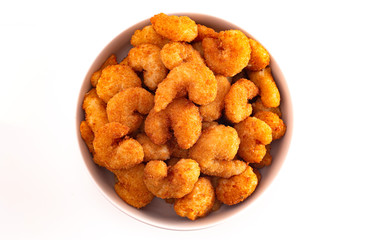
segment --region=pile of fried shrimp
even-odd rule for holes
[[[173,204],[174,211],[180,216],[195,220],[219,209],[222,204],[233,205],[243,202],[255,191],[261,179],[260,169],[272,164],[271,143],[283,137],[286,131],[286,126],[281,117],[280,103],[281,97],[270,68],[270,56],[266,49],[257,41],[249,38],[239,30],[216,31],[206,26],[198,24],[187,16],[169,16],[161,12],[150,19],[151,24],[135,31],[130,40],[132,47],[127,56],[118,62],[116,57],[113,53],[91,77],[92,89],[85,94],[82,107],[85,113],[85,120],[80,123],[80,132],[96,164],[111,171],[115,176],[114,188],[119,197],[128,204],[139,209],[145,207],[156,197],[163,199],[169,204]]]

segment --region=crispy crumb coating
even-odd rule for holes
[[[278,107],[275,108],[269,107],[264,106],[264,105],[261,100],[261,98],[257,98],[255,102],[252,103],[253,113],[254,114],[261,111],[267,111],[272,112],[276,114],[277,114],[281,119],[282,115],[280,108]]]
[[[272,137],[274,141],[283,137],[286,131],[286,126],[283,121],[284,120],[280,119],[278,115],[274,113],[267,111],[260,111],[262,112],[258,112],[253,116],[263,121],[267,124],[269,125],[272,130]]]
[[[144,28],[140,30],[136,30],[132,36],[130,42],[134,47],[136,47],[142,44],[152,44],[156,45],[161,48],[170,40],[158,34],[154,29],[152,25],[149,25],[144,27]]]
[[[271,165],[272,161],[272,157],[270,153],[271,147],[270,143],[269,145],[264,146],[266,147],[266,153],[262,160],[258,163],[251,163],[250,166],[256,169],[260,169],[267,166]]]
[[[167,143],[170,153],[170,157],[173,158],[180,158],[178,159],[184,158],[188,158],[188,149],[183,149],[179,146],[175,137],[172,137]]]
[[[92,74],[91,79],[91,85],[94,87],[96,87],[99,79],[101,75],[103,69],[107,67],[108,66],[112,65],[116,65],[117,64],[117,60],[115,55],[113,54],[108,58],[107,58],[105,62],[102,65],[99,70],[98,70]]]
[[[197,23],[198,31],[198,35],[194,40],[195,42],[200,41],[201,41],[205,38],[218,38],[218,34],[215,30],[204,25],[198,24]]]
[[[269,65],[270,61],[270,56],[268,52],[260,43],[253,39],[249,39],[249,43],[251,47],[251,57],[247,66],[246,65],[246,69],[253,71],[258,71],[265,68],[265,67]]]
[[[142,145],[144,152],[144,161],[159,160],[166,160],[170,158],[170,151],[167,145],[166,144],[158,145],[152,142],[148,136],[144,133],[140,133],[136,136],[136,140]]]
[[[94,138],[94,134],[92,130],[89,126],[86,121],[82,121],[80,125],[80,130],[81,136],[84,141],[86,144],[88,148],[91,153],[94,153],[93,142]]]
[[[94,133],[102,126],[109,122],[108,121],[106,110],[106,105],[103,100],[100,99],[97,94],[95,88],[93,88],[85,95],[82,107],[85,112],[85,120]]]

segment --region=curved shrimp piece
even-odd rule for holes
[[[246,79],[240,79],[231,86],[229,91],[224,99],[225,110],[225,114],[228,120],[234,123],[238,123],[246,118],[251,115],[252,111],[252,105],[248,103],[247,99],[248,100],[253,98],[260,92],[254,83]]]
[[[170,158],[170,151],[167,145],[158,145],[152,142],[148,136],[144,133],[140,133],[136,136],[136,140],[142,145],[144,152],[144,161],[159,160],[166,160]]]
[[[275,108],[279,106],[280,104],[280,94],[276,84],[273,78],[270,67],[267,67],[259,71],[246,71],[251,81],[255,83],[255,85],[259,88],[261,100],[264,106],[271,108]]]
[[[139,142],[133,139],[126,137],[121,140],[129,131],[129,128],[126,126],[116,122],[111,122],[102,127],[96,132],[94,142],[93,142],[95,153],[95,157],[101,165],[111,170],[126,169],[130,168],[142,162],[144,157],[144,152],[142,147]]]
[[[116,192],[120,198],[130,205],[137,208],[141,208],[146,206],[153,200],[154,196],[146,187],[144,181],[144,172],[145,164],[141,163],[129,169],[112,170],[116,176],[118,180],[114,187]]]
[[[170,132],[171,127],[177,140],[178,145],[183,149],[187,149],[194,145],[201,133],[201,128],[202,126],[201,122],[201,118],[198,107],[188,100],[184,98],[178,98],[173,101],[165,110],[158,112],[151,110],[145,121],[145,131],[148,137],[156,144],[164,144],[173,136]]]
[[[199,164],[202,173],[213,176],[228,178],[234,175],[237,175],[244,171],[247,165],[245,162],[238,160],[233,160],[237,153],[238,147],[239,149],[240,140],[235,129],[231,127],[227,127],[223,125],[214,125],[204,130],[197,142],[189,151],[190,158],[196,160]]]
[[[166,108],[168,104],[172,102],[174,98],[175,98],[179,95],[183,96],[182,92],[188,92],[188,98],[195,103],[199,105],[203,105],[208,104],[214,100],[216,96],[217,90],[217,81],[213,73],[209,68],[204,65],[191,62],[187,62],[181,64],[175,68],[171,70],[167,76],[159,85],[156,91],[155,99],[155,103],[154,110],[158,112]]]
[[[84,141],[86,144],[88,148],[91,153],[94,153],[93,142],[94,138],[94,134],[92,130],[89,126],[86,121],[82,121],[80,125],[80,130],[81,136]]]
[[[256,174],[254,173],[252,168],[249,165],[244,172],[236,176],[226,179],[223,178],[219,179],[218,185],[216,188],[216,195],[219,201],[220,201],[227,205],[232,205],[237,204],[243,201],[249,197],[255,190],[258,184],[258,179]]]
[[[204,60],[201,56],[199,52],[194,49],[191,45],[183,42],[170,42],[163,47],[160,53],[160,56],[162,61],[166,68],[170,69],[171,70],[179,65],[184,62],[193,62],[201,64],[205,64]]]
[[[265,67],[269,65],[270,61],[270,56],[268,52],[260,43],[253,39],[249,39],[249,43],[251,48],[251,56],[248,64],[245,68],[252,71],[258,71],[265,68]]]
[[[161,48],[155,45],[151,44],[142,44],[138,46],[131,49],[128,54],[128,60],[129,66],[131,66],[134,70],[139,72],[143,71],[144,80],[144,84],[151,90],[156,90],[157,86],[166,76],[168,71],[162,62],[160,58],[160,54]]]
[[[209,179],[205,177],[200,177],[198,181],[196,182],[192,191],[188,194],[183,197],[176,200],[174,204],[174,209],[177,214],[182,217],[186,217],[191,220],[195,220],[200,217],[203,217],[210,213],[213,207],[215,200],[215,191]]]
[[[201,41],[205,38],[218,38],[218,34],[215,30],[204,25],[198,24],[197,23],[198,31],[198,35],[194,40],[195,42],[200,41]]]
[[[93,88],[85,95],[82,107],[84,109],[85,113],[85,120],[94,133],[101,127],[105,125],[108,121],[106,110],[106,106],[105,102],[98,97],[97,93],[95,88]]]
[[[247,162],[252,163],[259,163],[264,157],[266,153],[266,149],[265,145],[271,144],[272,139],[272,130],[269,125],[268,125],[263,121],[257,118],[253,117],[248,117],[243,121],[235,125],[235,128],[241,141],[238,152],[238,155],[242,158]]]
[[[277,114],[281,119],[282,115],[281,111],[279,107],[273,108],[264,106],[264,105],[261,100],[261,98],[258,98],[253,104],[252,102],[253,114],[255,114],[261,111],[267,111],[272,112],[276,114]]]
[[[267,111],[260,111],[262,112],[258,112],[253,116],[263,121],[267,124],[269,125],[272,130],[272,139],[275,140],[279,139],[283,137],[286,131],[286,126],[283,121],[284,120],[280,119],[278,115],[274,113]]]
[[[224,107],[224,99],[231,87],[231,85],[227,78],[223,76],[219,75],[216,76],[217,84],[217,93],[216,97],[213,102],[210,103],[206,105],[200,106],[200,113],[203,118],[203,121],[210,122],[211,122],[220,118],[222,114],[222,111]]]
[[[125,125],[130,129],[129,133],[133,132],[139,128],[143,121],[143,115],[148,114],[153,107],[154,103],[154,97],[151,93],[144,89],[139,87],[134,88],[129,88],[124,90],[120,92],[110,99],[107,105],[107,110],[108,120],[111,122],[118,122]]]
[[[173,41],[183,41],[190,42],[196,38],[198,34],[198,28],[195,22],[186,16],[169,16],[163,13],[161,13],[152,17],[150,20],[155,31],[162,36],[167,38]]]
[[[184,158],[188,158],[188,149],[183,149],[178,145],[177,141],[173,136],[167,143],[167,145],[169,149],[170,153],[170,157],[173,158],[180,158],[178,159]]]
[[[103,69],[107,67],[107,66],[119,64],[117,62],[116,55],[112,54],[102,65],[99,70],[98,70],[92,74],[91,79],[91,85],[94,87],[96,87],[99,79],[101,75]]]
[[[195,184],[198,180],[200,174],[200,170],[199,166],[197,162],[191,159],[182,159],[175,164],[175,165],[171,167],[167,167],[166,163],[162,161],[156,161],[156,160],[148,162],[144,170],[144,180],[145,184],[150,192],[156,196],[163,199],[172,198],[180,198],[191,192],[193,189]]]
[[[207,38],[203,39],[202,44],[205,59],[208,66],[212,71],[218,74],[231,77],[240,72],[246,67],[249,61],[251,53],[251,48],[248,39],[245,34],[238,30],[228,30],[219,32],[218,38]]]
[[[272,161],[272,157],[270,153],[271,147],[270,143],[269,145],[266,145],[266,153],[262,160],[258,163],[251,163],[250,166],[256,169],[260,169],[267,166],[271,165]]]
[[[148,25],[143,28],[143,29],[135,31],[131,38],[130,43],[135,47],[142,44],[152,44],[156,45],[161,48],[170,40],[158,34],[154,29],[152,25]]]

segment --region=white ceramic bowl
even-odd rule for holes
[[[271,153],[273,157],[273,161],[272,165],[261,170],[262,178],[261,182],[254,193],[242,203],[232,206],[227,206],[223,205],[219,210],[214,212],[203,218],[193,221],[180,217],[175,213],[171,204],[167,204],[163,199],[156,198],[147,206],[140,210],[130,206],[120,199],[114,190],[114,178],[112,173],[98,166],[93,162],[92,157],[85,144],[80,136],[79,127],[81,121],[84,120],[84,112],[82,106],[84,95],[91,88],[90,79],[92,75],[112,53],[116,54],[118,61],[120,61],[125,57],[132,46],[130,44],[130,39],[135,30],[141,29],[145,26],[150,24],[149,18],[125,30],[112,40],[101,52],[97,57],[88,71],[82,84],[77,104],[76,121],[76,134],[78,139],[82,157],[89,172],[96,185],[107,199],[118,209],[130,216],[138,220],[147,224],[166,229],[177,230],[195,230],[213,226],[228,219],[234,215],[245,211],[268,188],[277,175],[285,160],[291,141],[293,121],[293,115],[290,95],[286,81],[275,59],[271,56],[271,65],[273,76],[281,94],[281,103],[282,117],[287,126],[287,131],[285,135],[282,139],[272,143]],[[218,31],[232,29],[238,29],[244,32],[248,36],[257,39],[240,27],[219,18],[202,14],[190,13],[179,13],[171,15],[183,15],[188,16],[196,22],[212,28]],[[268,49],[270,53],[272,49]]]

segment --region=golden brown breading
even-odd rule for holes
[[[270,153],[271,147],[270,143],[269,145],[264,146],[266,147],[266,153],[262,160],[258,163],[251,163],[250,166],[256,169],[260,169],[266,166],[267,166],[271,165],[272,161],[272,157]]]
[[[276,114],[277,114],[281,119],[282,115],[281,111],[279,107],[273,108],[264,106],[261,100],[261,98],[257,98],[255,102],[253,104],[252,102],[253,114],[255,114],[261,111],[267,111],[272,112]]]
[[[166,160],[170,158],[170,151],[167,145],[166,144],[160,145],[158,145],[152,142],[148,136],[144,133],[140,133],[136,136],[136,140],[142,145],[144,152],[144,161],[159,160]]]
[[[199,24],[197,24],[198,30],[198,36],[194,39],[195,43],[197,41],[201,41],[205,38],[218,38],[218,33],[213,29],[203,25]]]
[[[85,95],[82,107],[85,112],[85,120],[94,133],[102,126],[109,122],[108,121],[106,110],[106,105],[103,100],[100,99],[97,94],[95,88],[93,88]]]
[[[270,56],[268,52],[260,43],[253,39],[249,39],[249,41],[251,48],[251,57],[247,66],[246,65],[246,69],[253,71],[258,71],[265,68],[265,67],[269,65],[270,60]]]
[[[284,136],[284,135],[286,131],[286,126],[283,121],[284,120],[280,119],[278,115],[274,113],[267,111],[262,111],[258,112],[253,116],[263,121],[267,124],[269,125],[272,130],[272,136],[273,140],[275,140],[279,139]]]
[[[103,69],[107,67],[108,66],[112,65],[116,65],[117,63],[116,57],[113,53],[102,65],[100,69],[93,73],[91,77],[91,85],[94,87],[96,87],[99,79],[101,75]]]
[[[131,38],[130,43],[135,47],[142,44],[152,44],[156,45],[161,48],[170,40],[158,34],[154,29],[152,25],[148,25],[143,28],[143,29],[135,31]]]
[[[94,134],[92,130],[88,125],[86,121],[82,121],[80,125],[80,130],[81,136],[84,141],[86,144],[88,148],[91,153],[94,153],[93,142],[94,138]]]

